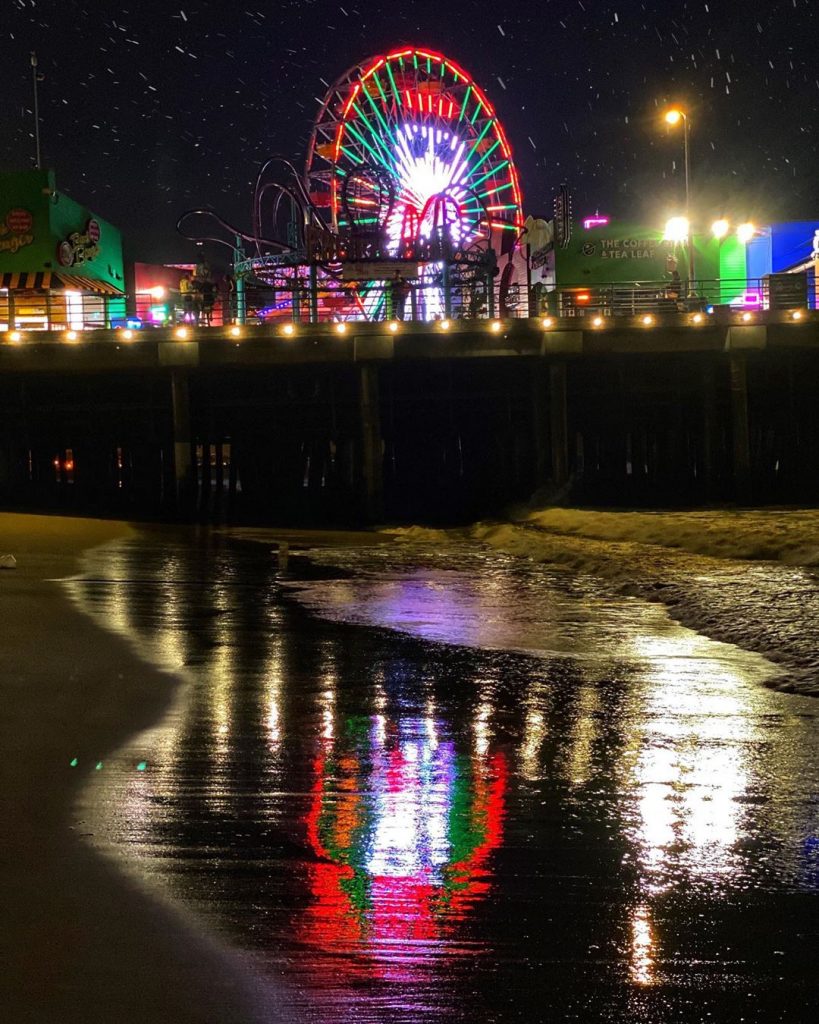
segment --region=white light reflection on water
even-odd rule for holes
[[[524,728],[524,738],[520,748],[521,775],[528,781],[532,782],[541,777],[542,770],[541,747],[547,734],[546,718],[543,712],[537,708],[539,694],[535,693],[531,702],[531,706],[527,706]]]
[[[477,681],[479,697],[473,718],[473,727],[475,750],[479,757],[485,756],[488,750],[492,735],[491,721],[493,713],[493,706],[490,698],[491,688]]]
[[[580,687],[572,732],[567,739],[568,749],[568,758],[566,769],[569,781],[576,786],[585,785],[589,780],[592,769],[592,757],[595,742],[599,739],[600,730],[601,694],[595,687],[586,685]]]
[[[631,946],[629,971],[632,982],[639,986],[650,986],[656,982],[652,928],[649,909],[645,906],[638,906],[633,911],[631,921]]]
[[[712,881],[737,869],[736,844],[742,830],[741,818],[745,810],[740,800],[753,784],[747,769],[760,738],[755,704],[767,694],[752,684],[764,678],[764,666],[727,646],[715,643],[686,630],[673,628],[666,632],[634,636],[631,643],[634,658],[645,667],[640,686],[643,709],[639,729],[632,733],[623,764],[622,789],[637,794],[640,824],[629,829],[638,847],[648,889],[657,892],[671,884],[682,868],[690,878],[700,877]]]

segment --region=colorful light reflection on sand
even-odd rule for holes
[[[388,725],[381,716],[348,718],[342,738],[326,742],[315,761],[313,799],[306,821],[308,843],[320,861],[310,868],[311,907],[301,919],[299,940],[333,953],[368,954],[369,964],[358,963],[358,970],[393,980],[406,980],[413,975],[413,962],[433,954],[448,931],[491,886],[490,854],[501,842],[508,765],[502,752],[486,758],[459,755],[452,740],[438,735],[430,719],[407,718]]]

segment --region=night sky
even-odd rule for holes
[[[0,59],[4,73],[0,126],[0,164],[5,170],[30,166],[33,160],[30,50],[36,49],[45,79],[40,86],[44,162],[56,169],[58,186],[122,228],[131,259],[172,259],[191,255],[192,247],[174,234],[177,216],[190,206],[213,205],[228,219],[249,227],[251,182],[262,159],[277,152],[302,163],[310,126],[326,84],[360,59],[407,43],[439,48],[465,67],[482,84],[503,120],[518,163],[528,213],[549,211],[553,189],[565,179],[575,191],[575,216],[599,211],[660,224],[682,194],[682,138],[662,127],[658,113],[669,100],[687,103],[692,117],[692,208],[706,226],[719,214],[760,221],[819,216],[817,137],[819,126],[819,18],[814,0],[639,2],[632,0],[530,0],[513,5],[477,0],[384,2],[301,0],[0,0]]]

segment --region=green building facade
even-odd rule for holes
[[[611,287],[657,289],[670,285],[675,268],[684,284],[688,279],[688,244],[664,241],[662,229],[625,222],[611,221],[607,224],[588,227],[574,226],[568,245],[555,247],[555,282],[558,289],[594,289]],[[734,237],[719,240],[709,235],[695,235],[693,239],[695,264],[694,280],[713,302],[728,303],[742,295],[745,284],[745,246]]]
[[[33,329],[49,327],[101,325],[109,320],[111,303],[121,305],[125,284],[121,235],[118,229],[86,207],[56,189],[54,172],[48,169],[0,173],[0,329]]]

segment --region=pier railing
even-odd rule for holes
[[[126,328],[141,329],[181,326],[219,327],[231,324],[302,324],[404,321],[419,323],[449,320],[503,320],[548,316],[562,319],[696,313],[722,309],[746,311],[817,309],[817,295],[813,283],[805,274],[781,274],[761,278],[639,281],[600,285],[587,283],[565,284],[559,287],[503,285],[479,277],[463,280],[455,275],[401,282],[313,281],[293,276],[259,287],[248,284],[237,290],[218,293],[212,305],[170,290],[118,295],[0,291],[0,332],[61,331]]]

